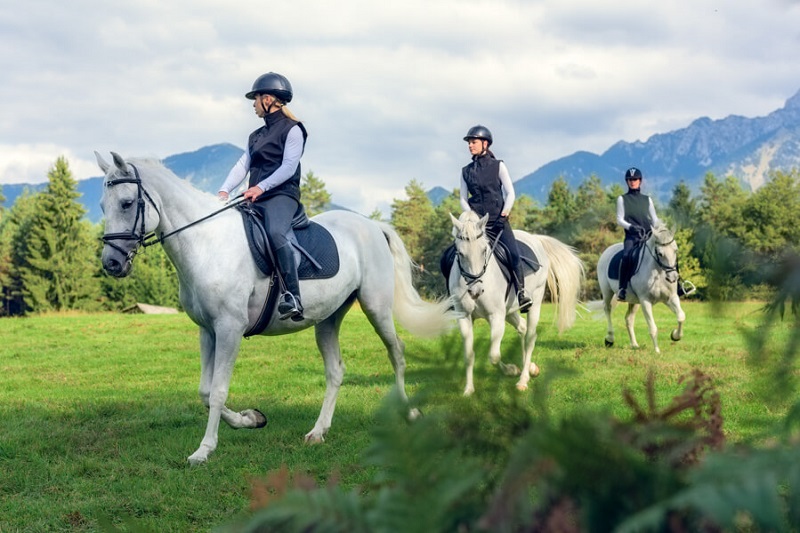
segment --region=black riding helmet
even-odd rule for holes
[[[625,178],[626,182],[631,180],[635,180],[637,179],[642,180],[643,178],[642,172],[636,167],[630,167],[625,173]]]
[[[468,141],[473,138],[485,140],[487,141],[489,146],[492,144],[493,140],[492,135],[489,129],[481,125],[477,125],[470,128],[467,134],[463,139],[464,141]]]
[[[293,95],[292,87],[288,79],[279,73],[269,72],[258,77],[253,84],[251,92],[246,93],[245,98],[253,100],[259,94],[269,94],[274,96],[283,103],[287,103],[291,102]]]

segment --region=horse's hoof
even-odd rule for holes
[[[671,340],[676,342],[681,340],[682,336],[678,335],[677,330],[673,330],[670,335]]]
[[[412,422],[423,416],[422,412],[418,409],[416,408],[412,408],[409,412],[407,418],[409,422]]]
[[[501,369],[505,376],[517,376],[521,374],[521,369],[514,364],[510,364],[506,365],[501,363]]]
[[[533,378],[537,377],[540,373],[540,369],[536,364],[532,363],[531,362],[530,369],[530,376]]]
[[[474,388],[465,388],[464,393],[463,391],[463,396],[468,397],[470,397],[474,392]]]
[[[252,429],[257,429],[265,427],[267,424],[267,418],[260,410],[256,409],[249,409],[242,412],[242,416],[251,421],[251,425],[246,426],[247,428]]]
[[[605,339],[604,342],[606,347],[612,347],[614,344],[614,342],[607,339]]]
[[[521,392],[527,391],[528,390],[528,386],[526,382],[526,384],[517,383],[516,386],[517,390]]]
[[[304,440],[305,444],[311,445],[320,444],[324,443],[324,436],[311,432],[305,436]]]

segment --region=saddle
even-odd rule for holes
[[[540,264],[533,250],[526,244],[518,240],[516,240],[520,256],[520,263],[522,267],[523,276],[526,276],[539,270]],[[498,241],[494,249],[494,255],[507,282],[506,297],[511,290],[512,276],[508,250],[504,244]],[[454,263],[456,253],[455,244],[451,244],[443,253],[440,262],[440,269],[445,279],[445,283],[449,294],[449,286],[448,284],[450,272]]]
[[[622,258],[624,254],[624,250],[619,250],[612,258],[609,264],[607,274],[608,279],[616,280],[620,280],[620,272],[622,264]],[[637,273],[641,262],[641,253],[646,241],[638,242],[631,251],[632,264],[636,265],[631,275],[631,277]]]
[[[291,223],[292,233],[289,237],[289,241],[294,250],[299,280],[318,279],[325,279],[335,276],[339,270],[339,255],[336,243],[329,231],[319,224],[309,219],[302,204],[299,204]],[[241,213],[249,247],[254,260],[260,271],[270,278],[270,285],[274,287],[278,271],[272,247],[261,217],[251,203],[243,202],[236,207]],[[258,320],[254,326],[243,335],[247,337],[261,333],[269,324],[269,319],[273,316],[278,294],[276,290],[270,290]]]

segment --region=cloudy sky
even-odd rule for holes
[[[221,142],[244,147],[249,133],[261,124],[244,96],[257,76],[271,70],[289,77],[296,93],[291,108],[311,132],[302,166],[322,178],[336,203],[367,213],[376,208],[386,211],[413,178],[430,187],[454,188],[469,157],[462,138],[470,126],[481,122],[494,132],[496,154],[506,162],[515,181],[548,162],[582,149],[600,154],[618,140],[634,141],[684,127],[697,117],[763,116],[778,108],[800,88],[800,3],[796,0],[410,0],[294,0],[287,2],[211,0],[25,0],[0,2],[0,183],[41,183],[58,156],[65,155],[77,180],[100,175],[92,151],[163,158]]]

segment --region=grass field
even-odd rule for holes
[[[200,444],[207,418],[197,394],[199,367],[197,329],[185,315],[60,315],[0,319],[0,533],[36,531],[209,531],[248,510],[251,481],[283,466],[310,475],[322,484],[334,471],[344,486],[356,486],[370,479],[370,471],[359,466],[376,410],[394,383],[386,353],[362,313],[354,309],[342,327],[342,347],[347,370],[330,433],[322,446],[304,446],[302,437],[314,425],[326,385],[312,330],[286,337],[261,337],[243,341],[227,404],[233,409],[258,408],[270,419],[265,430],[235,430],[221,424],[218,448],[206,465],[191,468],[185,460]],[[796,397],[765,399],[770,384],[749,361],[744,333],[755,331],[761,323],[760,303],[732,304],[717,312],[710,304],[686,303],[685,339],[675,344],[668,339],[675,319],[664,305],[656,307],[661,355],[654,355],[642,316],[637,318],[638,351],[628,347],[621,306],[616,309],[617,345],[609,350],[602,345],[606,323],[583,316],[573,329],[560,336],[554,331],[552,306],[545,307],[534,359],[542,368],[542,376],[532,381],[532,390],[544,383],[545,376],[564,372],[564,377],[549,382],[548,407],[556,415],[586,408],[609,411],[624,419],[629,412],[622,399],[623,385],[641,392],[648,370],[656,372],[658,401],[666,402],[681,390],[679,378],[697,367],[712,377],[721,396],[728,442],[767,441]],[[515,378],[503,378],[486,360],[488,325],[479,323],[475,379],[476,395],[463,398],[464,370],[458,333],[443,339],[423,340],[405,334],[408,394],[425,397],[423,411],[445,411],[514,388]],[[770,350],[778,353],[790,334],[791,320],[772,328]],[[520,364],[514,335],[508,329],[504,343],[504,361]]]

